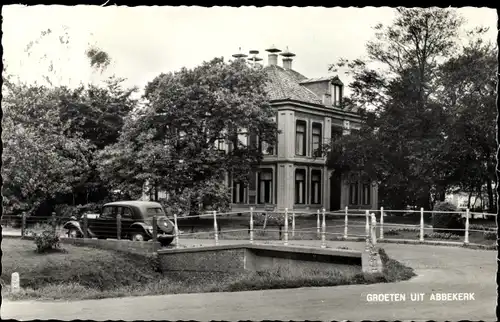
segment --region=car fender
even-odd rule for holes
[[[71,221],[69,221],[64,224],[63,229],[67,229],[74,228],[78,229],[82,236],[84,235],[82,226],[80,222],[73,220]],[[92,238],[96,236],[95,235],[91,230],[87,228],[88,237]]]
[[[69,221],[64,224],[63,229],[68,229],[68,230],[72,228],[76,228],[80,233],[81,234],[83,235],[83,230],[79,222],[77,221]]]
[[[136,222],[129,226],[133,229],[139,229],[143,231],[150,236],[149,229],[151,227],[146,224],[141,222]]]

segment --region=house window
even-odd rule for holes
[[[321,157],[322,153],[321,148],[322,126],[320,123],[319,123],[313,123],[312,128],[312,140],[313,156],[317,157]]]
[[[343,125],[343,135],[349,135],[351,133],[350,128],[350,121],[346,120],[344,120]]]
[[[311,204],[320,204],[321,202],[321,170],[312,170],[311,173]]]
[[[295,145],[296,155],[303,156],[307,155],[306,154],[306,122],[304,121],[298,120],[296,123],[296,140]]]
[[[266,142],[261,140],[259,140],[259,143],[262,154],[267,155],[273,155],[274,153],[274,146],[273,146]]]
[[[342,135],[343,131],[341,127],[337,126],[332,126],[331,129],[331,140],[334,142],[342,137]]]
[[[249,137],[247,129],[240,129],[238,132],[238,136],[237,136],[239,143],[245,147],[249,145]]]
[[[273,174],[271,169],[264,169],[258,173],[258,202],[259,204],[263,204],[272,203],[272,190]]]
[[[339,106],[341,105],[342,93],[342,86],[334,84],[332,86],[332,91],[333,105],[335,106]]]
[[[350,184],[349,195],[350,199],[349,197],[350,202],[348,202],[352,205],[357,205],[358,203],[358,191],[359,185],[357,181]]]
[[[305,170],[303,169],[296,169],[295,172],[295,204],[304,204],[305,202],[305,182],[306,184],[305,177]]]
[[[245,183],[240,181],[234,181],[233,184],[232,195],[233,203],[237,204],[240,203],[246,203],[246,193],[247,191]]]
[[[364,183],[362,187],[362,195],[363,205],[370,205],[371,201],[371,195],[370,193],[371,189],[371,185],[368,183]]]
[[[225,144],[225,140],[223,139],[218,139],[217,142],[217,150],[221,151],[225,151],[226,147]]]

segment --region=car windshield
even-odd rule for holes
[[[157,216],[163,216],[165,215],[163,209],[159,207],[155,207],[153,208],[148,208],[147,207],[145,216],[149,218],[150,218],[156,215]]]

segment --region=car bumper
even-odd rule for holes
[[[174,234],[162,233],[163,234],[158,234],[157,237],[158,239],[167,238],[174,238]]]

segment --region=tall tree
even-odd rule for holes
[[[352,93],[349,102],[360,107],[367,118],[362,131],[340,140],[338,144],[344,146],[343,153],[330,157],[330,165],[350,170],[363,170],[380,183],[380,198],[384,205],[400,209],[407,205],[418,205],[427,208],[432,207],[432,198],[443,199],[447,181],[448,171],[445,166],[446,134],[441,130],[446,123],[443,107],[435,99],[434,89],[439,65],[456,49],[456,42],[463,19],[452,9],[428,8],[398,8],[396,18],[390,26],[376,25],[375,40],[367,44],[368,59],[343,60],[331,66],[330,70],[346,67],[355,79],[351,85]]]
[[[64,58],[71,58],[68,52],[72,44],[68,28],[63,28],[63,33],[49,29],[42,31],[39,38],[27,44],[25,50],[26,56],[21,65],[21,69],[4,70],[3,76],[4,82],[2,89],[3,98],[2,105],[4,111],[3,126],[4,148],[2,172],[5,180],[3,193],[5,209],[9,211],[23,210],[31,213],[41,204],[52,206],[57,203],[86,203],[94,191],[94,198],[101,199],[107,194],[106,185],[99,177],[94,160],[94,154],[105,146],[117,141],[124,119],[138,102],[130,97],[135,89],[124,89],[122,85],[123,79],[111,77],[102,84],[93,83],[91,79],[81,79],[79,85],[74,87],[70,79],[65,79],[64,66]],[[83,52],[76,52],[88,63],[90,74],[101,74],[110,64],[110,56],[93,43]],[[23,68],[28,66],[34,59],[47,68],[39,74],[43,79],[23,79]],[[47,45],[62,50],[56,55],[51,55],[47,50]],[[9,65],[15,65],[15,61],[9,61]],[[11,72],[21,73],[16,75]]]
[[[453,164],[452,182],[454,186],[464,191],[481,195],[485,186],[491,211],[496,211],[496,199],[493,184],[497,185],[497,179],[495,171],[496,162],[495,153],[497,146],[495,135],[496,130],[495,126],[497,90],[497,47],[488,42],[483,42],[477,35],[481,35],[486,30],[478,30],[475,37],[458,53],[441,66],[439,76],[439,99],[446,108],[450,125],[447,129],[451,148],[453,155],[452,160],[456,160],[456,164]]]
[[[6,212],[11,214],[23,212],[32,213],[42,202],[55,198],[58,194],[71,193],[73,186],[78,184],[82,181],[89,166],[85,157],[89,149],[88,141],[77,135],[69,138],[64,135],[67,124],[59,122],[57,107],[58,99],[64,89],[50,89],[43,87],[20,85],[11,85],[7,96],[3,97],[2,105],[3,111],[2,130],[3,150],[2,156],[3,198],[3,205]]]
[[[262,153],[255,141],[256,137],[272,145],[276,142],[277,127],[272,118],[274,113],[268,101],[264,88],[266,77],[262,70],[250,67],[242,61],[233,61],[226,64],[222,59],[216,58],[193,69],[183,69],[175,73],[161,74],[148,84],[145,89],[146,107],[140,111],[126,123],[118,143],[109,147],[100,155],[102,177],[120,187],[141,187],[146,180],[157,188],[178,196],[188,189],[196,191],[206,186],[213,187],[210,193],[216,194],[228,190],[219,184],[229,170],[235,178],[246,178],[252,169],[262,158]],[[226,154],[218,149],[227,143],[233,147]]]

